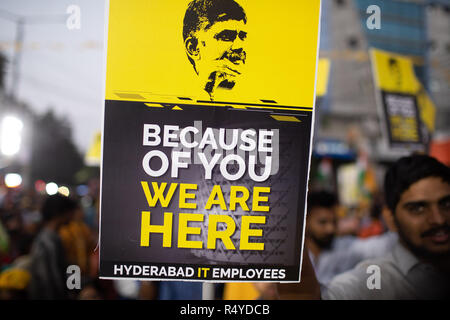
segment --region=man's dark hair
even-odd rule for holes
[[[234,0],[192,0],[189,4],[184,17],[183,26],[183,39],[185,42],[187,38],[202,28],[206,30],[210,28],[214,23],[222,21],[234,20],[247,22],[246,14],[243,8]],[[195,66],[193,61],[189,58],[190,62]]]
[[[183,39],[186,40],[186,38],[194,33],[203,27],[207,30],[215,23],[220,21],[237,20],[243,20],[246,24],[247,18],[244,9],[234,0],[192,0],[189,4],[184,17],[183,26]]]
[[[336,195],[333,193],[326,191],[315,191],[313,192],[308,192],[307,212],[309,213],[313,208],[319,207],[331,209],[332,208],[338,204],[338,200]]]
[[[450,184],[450,168],[440,162],[434,158],[426,155],[414,155],[406,157],[402,157],[388,169],[385,176],[384,185],[386,205],[395,214],[395,209],[403,193],[414,183],[425,178],[432,177],[440,177],[446,183]]]
[[[47,197],[44,202],[41,209],[43,221],[47,222],[57,217],[62,216],[70,212],[75,210],[79,207],[77,202],[65,196],[58,194],[52,195]]]

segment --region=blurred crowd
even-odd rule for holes
[[[38,192],[35,188],[29,189],[0,187],[0,299],[48,299],[115,298],[117,295],[113,289],[112,284],[106,281],[98,281],[98,233],[99,179],[92,179],[82,192],[78,193],[74,189],[70,197],[58,193],[50,196],[43,190]],[[67,285],[67,269],[68,265],[76,265],[79,269],[81,290],[68,290]]]
[[[311,265],[322,293],[322,298],[355,298],[359,289],[354,286],[366,285],[365,281],[356,282],[359,269],[366,278],[366,269],[361,269],[361,264],[371,259],[378,265],[383,265],[389,276],[382,281],[404,281],[415,284],[405,296],[415,298],[419,286],[431,299],[436,292],[430,292],[432,279],[444,284],[439,276],[450,277],[449,255],[450,184],[449,167],[425,155],[402,159],[394,164],[386,176],[384,183],[386,195],[373,195],[370,205],[364,214],[350,217],[339,214],[343,209],[335,193],[323,190],[309,190],[305,235],[306,263]],[[83,195],[65,196],[60,194],[48,195],[32,190],[1,187],[0,192],[0,299],[69,299],[78,300],[113,299],[140,299],[151,300],[182,299],[195,300],[202,299],[202,283],[196,282],[167,281],[101,280],[98,276],[99,180],[94,178]],[[275,299],[280,297],[276,285],[260,283],[215,283],[213,287],[213,299]],[[427,278],[431,269],[426,269],[417,276],[428,284],[423,288],[409,272],[424,263],[441,269],[435,278]],[[78,283],[72,275],[76,272],[80,275]],[[402,268],[406,270],[402,277],[397,274]],[[77,266],[69,272],[67,266]],[[391,291],[394,298],[398,292]],[[306,287],[308,280],[303,278]]]

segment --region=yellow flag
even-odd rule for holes
[[[99,166],[101,161],[101,133],[97,132],[95,135],[91,145],[88,151],[85,156],[85,163],[88,165],[95,166]]]
[[[326,58],[320,58],[318,64],[317,82],[316,89],[316,93],[317,97],[320,97],[326,95],[328,86],[330,69],[330,60]]]

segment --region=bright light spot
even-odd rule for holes
[[[46,185],[46,191],[48,195],[55,195],[58,191],[58,185],[56,183],[52,182],[51,182]]]
[[[13,116],[5,116],[1,124],[0,140],[0,147],[2,154],[6,156],[10,156],[14,155],[19,152],[21,143],[21,134],[23,127],[23,122],[19,119]]]
[[[63,186],[62,186],[58,188],[58,192],[63,195],[67,197],[69,196],[70,192],[68,188],[69,187]]]
[[[22,176],[16,173],[8,173],[10,174],[6,174],[4,179],[5,185],[9,188],[15,188],[20,186],[22,182]]]

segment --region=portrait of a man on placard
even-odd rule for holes
[[[183,34],[184,46],[188,58],[199,80],[203,90],[207,92],[211,100],[215,99],[216,93],[233,89],[237,84],[244,70],[247,56],[245,48],[247,33],[246,29],[247,21],[247,16],[240,4],[233,0],[194,0],[189,3],[183,22]]]

